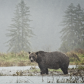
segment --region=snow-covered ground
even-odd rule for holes
[[[57,76],[53,76],[51,75],[50,77],[49,75],[45,75],[45,76],[39,75],[39,76],[11,76],[11,75],[16,73],[16,71],[24,71],[24,70],[29,70],[31,68],[31,66],[22,66],[22,67],[17,67],[17,66],[14,66],[14,67],[0,67],[0,73],[6,74],[6,76],[0,76],[0,84],[5,84],[6,82],[7,84],[12,83],[12,84],[21,83],[21,84],[24,84],[24,83],[32,83],[32,84],[35,83],[35,84],[41,84],[42,83],[45,84],[49,82],[49,83],[52,83],[53,82],[53,83],[56,83],[56,79],[60,79],[61,78],[61,79],[64,78],[65,79],[69,77],[68,75],[57,75]],[[69,68],[75,68],[76,67],[76,65],[69,65]],[[35,66],[36,68],[40,68],[38,66]],[[33,66],[34,67],[34,66]],[[8,75],[8,76],[7,75]],[[10,75],[10,76],[9,76]]]

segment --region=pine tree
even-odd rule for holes
[[[62,44],[60,48],[60,50],[64,51],[63,50],[63,46],[65,48],[66,46],[67,51],[76,49],[77,48],[81,48],[82,40],[83,42],[82,37],[82,30],[80,29],[84,28],[84,25],[82,24],[84,21],[83,17],[84,15],[83,11],[78,3],[77,7],[75,7],[72,3],[71,3],[65,13],[64,19],[62,24],[63,24],[64,27],[61,32],[62,34],[61,39],[62,37]],[[65,52],[65,49],[64,50]]]
[[[77,44],[77,48],[79,48],[84,49],[83,45],[84,47],[84,10],[82,9],[81,8],[80,4],[78,4],[76,8],[76,15],[77,19],[76,17],[76,23],[77,35],[78,39]]]
[[[8,42],[9,46],[8,44],[9,47],[8,52],[10,50],[12,52],[29,51],[30,51],[30,42],[29,41],[30,37],[32,37],[34,35],[29,24],[29,23],[31,20],[29,18],[30,13],[29,15],[30,10],[29,12],[29,7],[27,7],[23,0],[21,0],[21,4],[20,2],[16,7],[15,13],[15,17],[12,19],[13,25],[12,23],[9,30],[8,28],[9,33],[6,35],[11,38],[10,39]]]

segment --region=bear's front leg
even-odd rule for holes
[[[46,67],[46,74],[48,74],[48,69]]]
[[[46,69],[40,69],[41,71],[41,75],[46,73]]]
[[[45,66],[41,61],[39,64],[38,64],[41,71],[41,74],[46,74],[44,73],[48,74],[48,71]]]

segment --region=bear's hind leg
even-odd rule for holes
[[[65,71],[62,67],[61,69],[65,75]]]
[[[64,67],[62,67],[61,70],[62,70],[64,74],[68,74],[68,68]]]
[[[66,66],[64,70],[65,70],[65,74],[68,74],[68,66]]]
[[[68,68],[66,66],[65,70],[65,74],[68,74]]]

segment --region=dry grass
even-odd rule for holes
[[[33,65],[37,65],[37,63],[35,62],[31,63],[29,59],[29,54],[26,52],[22,51],[18,53],[0,53],[0,64],[1,68],[3,66],[26,66]],[[76,63],[84,65],[84,50],[75,50],[77,51],[67,52],[66,54],[70,59],[70,64],[78,64]]]
[[[29,54],[26,52],[22,51],[18,53],[0,53],[0,66],[25,66],[32,65],[36,65],[35,61],[34,63],[31,63],[29,59]]]
[[[68,52],[65,54],[69,57],[70,63],[71,64],[80,64],[84,65],[84,50],[83,50],[79,49],[81,50],[70,51],[72,52]]]

